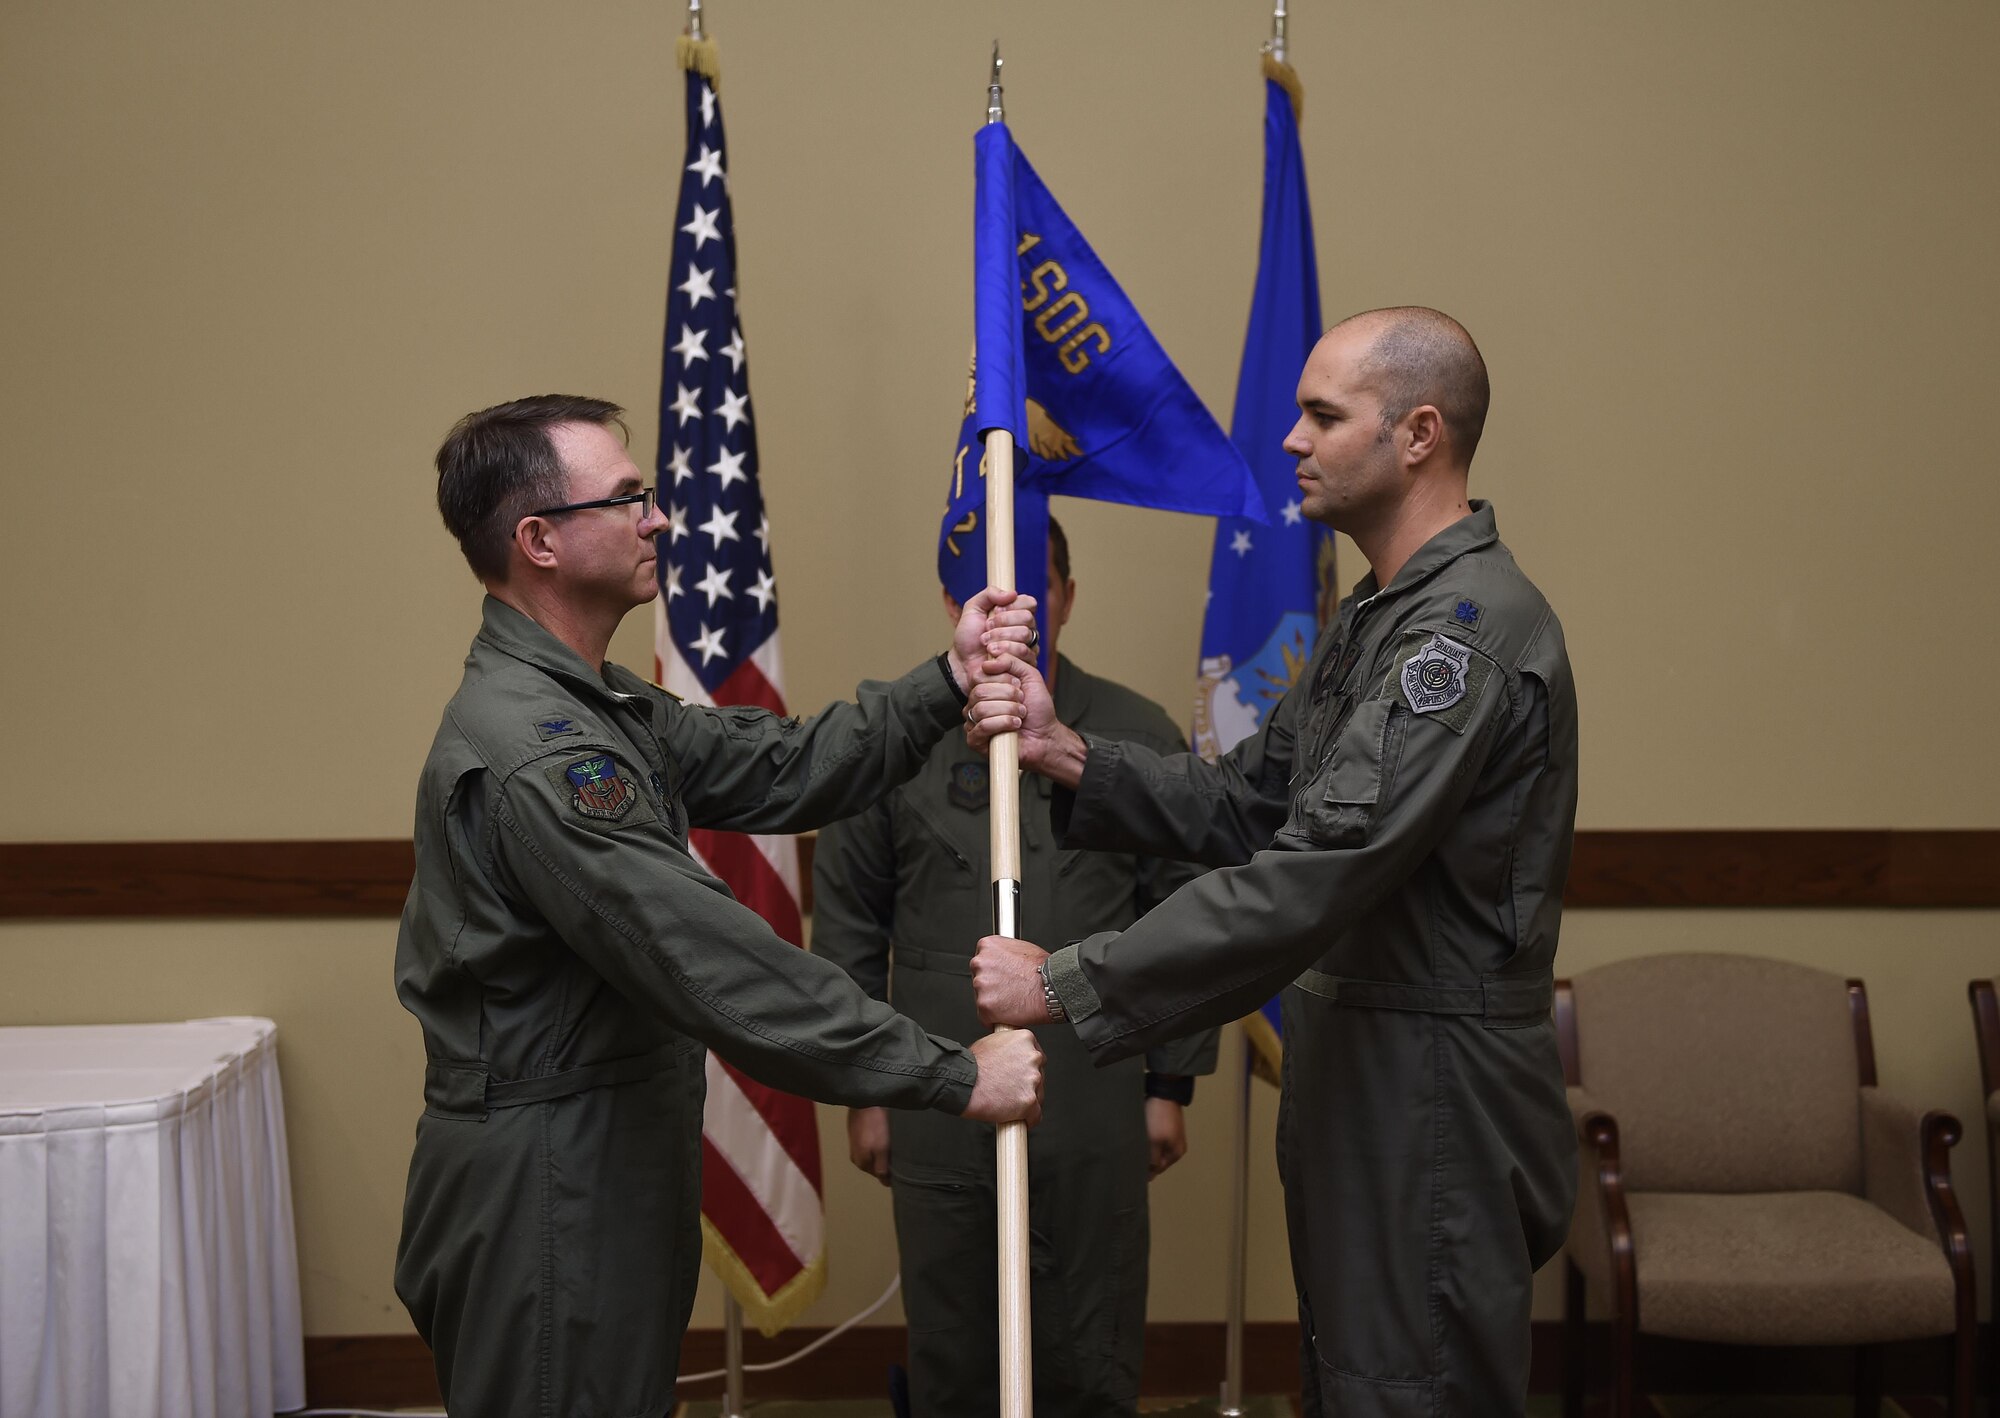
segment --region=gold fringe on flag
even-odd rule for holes
[[[767,1297],[747,1266],[705,1214],[700,1218],[705,1260],[743,1310],[745,1317],[768,1339],[778,1335],[821,1295],[827,1278],[827,1258],[824,1250],[775,1294]]]
[[[716,41],[709,38],[695,39],[684,33],[677,37],[676,55],[679,66],[705,76],[718,93],[720,84],[719,57]]]
[[[1246,1046],[1249,1050],[1251,1071],[1259,1078],[1274,1086],[1282,1087],[1282,1041],[1268,1019],[1259,1011],[1245,1017],[1240,1021],[1245,1032]]]
[[[1265,77],[1279,84],[1289,96],[1294,114],[1295,122],[1302,121],[1303,101],[1303,91],[1302,82],[1288,63],[1278,60],[1267,52],[1262,56],[1262,70]]]

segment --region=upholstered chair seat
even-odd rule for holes
[[[1645,1332],[1682,1339],[1758,1345],[1856,1345],[1951,1333],[1955,1325],[1953,1276],[1934,1236],[1920,1236],[1871,1203],[1844,1192],[1746,1193],[1742,1194],[1632,1193],[1627,1198],[1638,1269],[1639,1312]],[[1612,1282],[1608,1253],[1579,1256],[1590,1285],[1609,1295]]]

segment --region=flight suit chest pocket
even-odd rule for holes
[[[1397,760],[1406,716],[1396,713],[1393,699],[1378,695],[1362,702],[1352,712],[1325,762],[1295,797],[1286,833],[1320,848],[1353,848],[1367,843],[1383,795]]]

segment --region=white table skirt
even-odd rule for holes
[[[301,1407],[305,1401],[298,1271],[274,1025],[263,1019],[227,1018],[154,1025],[0,1028],[0,1418],[233,1418]]]

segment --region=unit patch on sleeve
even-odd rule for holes
[[[638,800],[638,794],[631,782],[619,775],[616,759],[607,754],[594,754],[571,762],[563,768],[564,775],[572,790],[571,807],[581,815],[599,821],[617,821],[628,815]]]
[[[1398,679],[1404,701],[1415,715],[1432,716],[1455,732],[1463,733],[1483,694],[1493,668],[1491,661],[1468,647],[1440,633],[1417,632],[1406,637]]]

